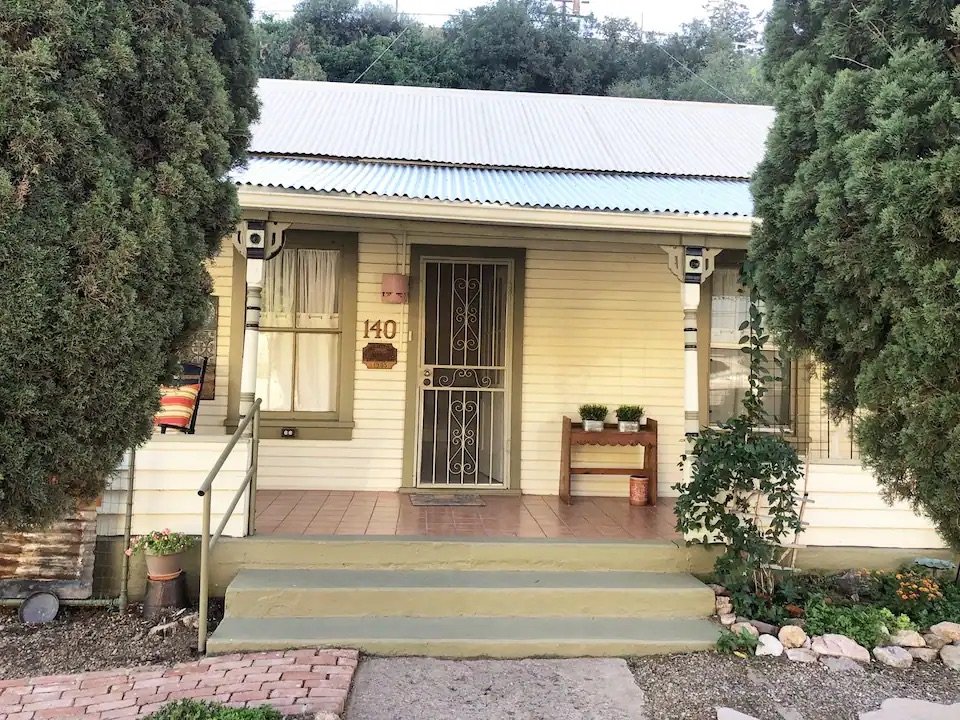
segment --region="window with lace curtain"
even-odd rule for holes
[[[709,380],[709,423],[714,426],[742,412],[741,403],[748,387],[749,356],[741,351],[739,340],[744,333],[738,329],[749,316],[749,292],[741,285],[739,267],[721,267],[716,268],[711,277]],[[767,359],[766,368],[770,374],[782,379],[767,384],[768,392],[764,400],[770,427],[789,428],[793,427],[792,386],[792,367],[785,357],[783,367],[777,367],[773,361],[778,349],[771,343],[767,343],[765,349]]]
[[[288,231],[289,238],[280,254],[264,263],[257,369],[257,396],[262,398],[265,424],[318,429],[330,424],[340,427],[351,422],[353,369],[349,361],[354,349],[356,248],[354,241],[338,238],[339,234],[304,231]]]

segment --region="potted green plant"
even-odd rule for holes
[[[579,407],[579,412],[582,422],[583,430],[590,432],[598,432],[604,430],[604,422],[608,413],[608,409],[605,405],[599,404],[584,404]]]
[[[641,424],[643,423],[644,411],[643,407],[636,405],[620,405],[616,411],[616,415],[618,422],[618,428],[620,432],[638,432]]]
[[[182,572],[182,562],[184,553],[194,545],[195,541],[192,537],[179,532],[173,532],[167,528],[138,537],[125,552],[129,556],[136,552],[143,552],[145,556],[148,577],[152,580],[169,580],[178,577]]]

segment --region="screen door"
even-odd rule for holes
[[[511,328],[512,262],[508,260],[485,260],[422,258],[420,270],[421,346],[420,351],[417,485],[421,487],[505,487],[507,483],[508,402]]]

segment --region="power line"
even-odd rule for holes
[[[696,79],[719,94],[721,96],[734,104],[740,104],[738,101],[728,95],[720,89],[705,80],[683,63],[667,51],[658,43],[653,43],[653,45],[670,58],[675,63],[684,70]]]
[[[352,83],[357,83],[399,40],[406,32],[410,26],[408,26],[401,31],[388,47],[383,50],[357,78]]]

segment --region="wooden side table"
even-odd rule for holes
[[[578,425],[574,425],[569,417],[564,416],[562,422],[561,465],[559,495],[565,504],[572,504],[571,483],[571,475],[625,475],[646,474],[649,479],[649,505],[655,505],[657,500],[657,421],[648,418],[638,432],[619,432],[617,424],[605,424],[603,430],[598,432],[586,432]],[[641,446],[645,449],[643,467],[623,468],[589,467],[571,467],[572,447],[584,445],[613,446]]]

